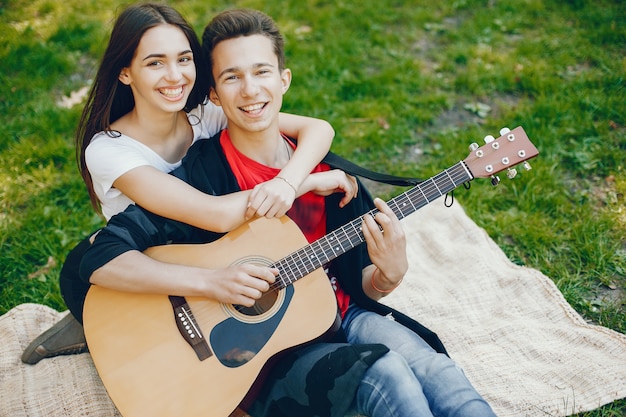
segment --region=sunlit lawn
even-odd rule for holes
[[[624,208],[626,143],[625,69],[626,7],[621,1],[458,1],[452,2],[347,0],[340,2],[312,1],[268,1],[207,2],[192,0],[172,2],[200,31],[214,13],[232,5],[258,8],[275,17],[287,39],[288,65],[295,75],[284,110],[323,118],[332,123],[338,133],[332,150],[378,171],[422,177],[430,176],[466,157],[468,144],[505,127],[523,126],[541,153],[530,171],[493,189],[487,181],[474,181],[471,191],[459,191],[454,196],[475,222],[484,227],[514,262],[536,268],[552,278],[570,303],[584,318],[626,333],[626,213]],[[65,309],[58,287],[58,272],[69,249],[103,222],[92,211],[74,161],[73,135],[81,105],[69,106],[62,99],[87,87],[105,44],[117,3],[110,1],[11,1],[0,2],[0,119],[4,133],[0,138],[0,315],[22,302],[44,303],[59,310]],[[584,416],[614,416],[626,414],[626,402],[619,401]],[[374,190],[386,198],[401,190],[380,187]]]

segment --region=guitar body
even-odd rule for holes
[[[335,296],[325,273],[320,268],[281,290],[272,291],[258,303],[258,311],[240,311],[234,306],[199,297],[187,297],[186,301],[213,354],[202,361],[179,331],[168,296],[120,292],[93,285],[87,295],[84,311],[85,332],[91,354],[98,372],[113,402],[124,417],[207,416],[229,416],[244,398],[268,361],[284,350],[310,341],[326,333],[335,322],[337,308]],[[145,251],[150,257],[165,262],[212,268],[220,268],[235,264],[250,263],[269,265],[308,243],[299,228],[287,216],[279,219],[258,218],[245,224],[216,241],[208,244],[158,246]]]

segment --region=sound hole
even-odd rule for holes
[[[285,300],[285,292],[275,282],[267,292],[250,307],[235,304],[223,305],[228,311],[242,321],[252,323],[264,321],[278,312]],[[233,263],[235,265],[241,265],[245,263],[249,263],[262,266],[272,266],[274,262],[270,259],[258,256],[250,256],[238,260]]]
[[[257,300],[253,306],[249,307],[241,305],[236,305],[235,307],[238,312],[244,315],[249,316],[256,316],[261,315],[265,313],[271,309],[275,304],[278,298],[279,290],[270,290],[264,294],[261,298]]]

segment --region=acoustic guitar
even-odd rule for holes
[[[279,274],[271,289],[252,308],[228,304],[205,298],[126,293],[93,285],[87,294],[84,310],[84,327],[90,352],[98,372],[113,402],[124,417],[164,417],[168,416],[203,417],[229,416],[236,410],[268,363],[280,353],[324,335],[335,323],[337,308],[336,300],[328,279],[321,267],[342,254],[364,242],[360,217],[309,244],[300,230],[287,216],[273,219],[259,218],[250,221],[214,242],[206,244],[175,244],[150,248],[145,253],[158,261],[210,268],[220,268],[235,264],[252,263],[279,268]],[[520,126],[513,130],[503,129],[499,138],[487,137],[483,146],[471,145],[469,157],[389,201],[389,206],[400,219],[475,178],[491,178],[494,185],[498,182],[497,173],[507,170],[510,177],[514,176],[515,166],[537,156],[538,152]]]

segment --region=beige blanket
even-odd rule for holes
[[[626,336],[602,327],[587,324],[566,302],[551,280],[534,269],[519,267],[510,262],[485,232],[469,219],[457,203],[449,210],[438,200],[403,221],[409,242],[410,271],[400,289],[391,294],[385,301],[416,318],[436,331],[445,343],[451,355],[463,368],[476,387],[491,404],[499,416],[564,416],[593,409],[626,396]],[[0,417],[42,417],[79,416],[104,417],[119,416],[100,382],[89,355],[85,354],[45,360],[34,366],[24,365],[20,362],[20,354],[29,341],[64,315],[41,305],[25,304],[16,307],[0,318]]]

